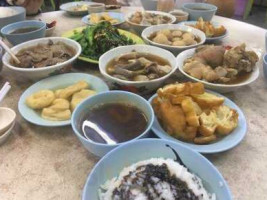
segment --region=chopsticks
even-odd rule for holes
[[[20,61],[19,60],[12,51],[2,40],[1,38],[0,40],[0,44],[6,51],[7,52],[8,52],[18,65],[19,63],[20,65]]]
[[[11,87],[11,86],[9,82],[6,82],[0,91],[0,102],[3,100],[9,91]]]

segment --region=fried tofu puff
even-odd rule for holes
[[[183,112],[184,111],[186,119],[186,123],[187,122],[189,126],[196,127],[198,127],[200,125],[199,122],[199,116],[197,114],[197,110],[195,110],[195,106],[191,98],[187,98],[183,100],[181,104],[182,108]]]
[[[69,99],[73,94],[82,90],[82,89],[86,89],[89,88],[89,84],[85,81],[80,81],[76,83],[75,84],[63,89],[57,90],[55,91],[56,97],[57,98],[65,99]]]
[[[68,120],[71,118],[70,103],[65,99],[55,99],[49,107],[43,109],[41,114],[42,118],[54,121],[61,121]]]
[[[96,94],[96,91],[92,90],[85,89],[81,90],[81,91],[74,94],[73,94],[71,102],[71,110],[73,111],[79,103],[83,101],[85,99],[90,96],[92,96]]]
[[[179,139],[187,141],[191,141],[196,137],[197,129],[196,127],[188,126],[186,124],[186,118],[181,106],[176,105],[172,105],[169,101],[164,101],[159,104],[159,112],[160,118],[164,128],[169,134]]]
[[[34,109],[41,109],[46,107],[50,105],[55,99],[55,95],[53,91],[49,90],[42,90],[40,91],[35,93],[26,98],[26,105],[31,108]]]

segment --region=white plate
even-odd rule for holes
[[[184,145],[198,152],[207,154],[223,152],[235,147],[236,146],[242,141],[246,134],[247,130],[247,123],[244,115],[240,108],[232,101],[226,97],[217,93],[209,91],[206,92],[212,93],[225,99],[224,104],[225,105],[237,111],[239,116],[238,121],[238,126],[234,129],[232,133],[228,135],[221,138],[215,142],[210,144],[202,145],[195,144],[182,141],[175,138],[169,135],[161,126],[156,117],[154,123],[152,127],[153,132],[159,137],[163,139],[171,140]],[[149,99],[150,104],[151,103],[153,99],[158,95],[156,94]]]
[[[101,92],[108,91],[109,89],[105,82],[103,81],[99,78],[88,74],[80,73],[67,73],[69,74],[64,74],[50,77],[42,80],[36,83],[31,86],[24,92],[20,98],[18,105],[18,108],[20,113],[24,119],[34,124],[41,126],[53,127],[70,125],[71,121],[72,120],[60,121],[55,121],[47,120],[41,117],[40,112],[38,112],[30,108],[25,104],[26,98],[34,93],[44,89],[49,89],[54,90],[67,87],[79,81],[83,80],[88,81],[89,84],[91,89],[96,91],[97,93]]]
[[[103,15],[104,13],[108,13],[111,17],[118,20],[118,23],[112,24],[113,25],[119,25],[125,22],[124,14],[119,12],[103,12],[99,13],[93,13],[99,15]],[[91,14],[89,15],[87,15],[82,18],[82,22],[88,25],[96,25],[90,22],[90,20]]]
[[[234,84],[228,84],[212,83],[202,80],[200,80],[191,76],[185,72],[184,72],[183,68],[184,64],[184,61],[188,58],[192,57],[195,53],[195,48],[191,49],[189,49],[182,52],[177,56],[177,63],[179,71],[186,77],[192,81],[195,82],[200,82],[204,84],[205,86],[205,88],[210,89],[216,91],[220,93],[225,93],[234,91],[243,86],[248,85],[255,81],[258,78],[259,74],[259,62],[256,63],[256,66],[248,79],[240,83]],[[260,57],[259,52],[257,52],[258,56]]]
[[[87,6],[95,3],[84,1],[77,2],[79,1],[75,2],[73,2],[62,4],[60,7],[61,10],[65,11],[69,14],[71,15],[82,16],[88,14],[88,10],[87,9],[82,11],[73,11],[71,8],[78,5],[87,5]]]
[[[227,28],[225,34],[222,35],[217,37],[207,37],[206,35],[206,41],[208,42],[212,42],[216,41],[221,40],[227,36],[228,36],[228,31]],[[194,25],[198,22],[196,21],[184,21],[186,22],[182,22],[178,23],[181,25],[185,25],[190,27],[192,27],[188,25]],[[212,21],[211,23],[212,23],[215,28],[218,27],[219,27],[222,25],[217,22]]]

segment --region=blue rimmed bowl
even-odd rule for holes
[[[6,26],[1,29],[1,33],[11,44],[15,45],[31,40],[44,37],[45,35],[46,27],[46,23],[38,20],[25,20],[27,21],[23,21],[10,24]],[[12,34],[12,32],[18,29],[23,28],[33,28],[33,27],[38,29],[33,31],[25,33],[20,33]]]
[[[216,199],[221,200],[232,200],[231,192],[226,182],[223,177],[213,164],[203,156],[187,147],[181,144],[170,141],[158,139],[142,139],[121,146],[113,150],[103,157],[94,167],[89,176],[83,189],[82,200],[86,200],[91,199],[95,200],[99,199],[98,195],[99,187],[114,177],[117,177],[123,168],[127,167],[139,161],[146,160],[152,158],[164,158],[177,159],[172,149],[176,152],[186,167],[193,173],[202,179],[202,183],[207,191],[216,195]]]
[[[101,157],[103,156],[111,150],[121,145],[138,139],[147,137],[152,126],[154,119],[154,113],[153,109],[148,101],[147,101],[142,97],[133,93],[122,91],[110,91],[108,92],[104,92],[96,95],[84,101],[78,106],[77,106],[72,115],[71,124],[74,132],[80,141],[86,149],[95,155]],[[114,144],[107,144],[99,143],[89,140],[84,137],[82,132],[81,127],[84,117],[88,112],[92,108],[98,105],[108,104],[109,103],[125,103],[136,107],[144,113],[148,121],[147,127],[144,132],[140,133],[139,136],[131,140],[122,143]]]
[[[217,7],[211,4],[203,3],[186,3],[184,4],[183,4],[182,8],[185,12],[189,13],[189,20],[196,21],[201,17],[205,20],[203,21],[211,21],[212,18],[215,14],[217,10]]]

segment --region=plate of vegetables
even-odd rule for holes
[[[80,27],[69,31],[63,34],[62,37],[66,37],[72,39],[76,41],[80,44],[82,48],[82,52],[79,59],[88,62],[98,64],[99,57],[106,52],[116,47],[137,44],[145,44],[141,38],[134,34],[127,31],[121,29],[117,29],[117,28],[113,26],[108,22],[101,22],[100,24],[84,27]]]

